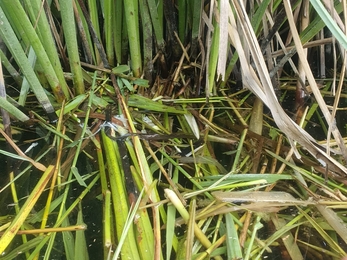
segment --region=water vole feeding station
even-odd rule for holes
[[[295,0],[254,1],[222,0],[0,0],[0,9],[0,259],[106,259],[156,260],[165,259],[233,259],[304,259],[341,260],[347,256],[347,111],[346,59],[347,41],[347,1]]]

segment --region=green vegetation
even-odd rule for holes
[[[347,39],[346,32],[346,5],[344,1],[324,5],[319,1],[253,1],[244,6],[244,1],[158,0],[99,1],[91,0],[58,1],[22,0],[0,0],[0,97],[1,117],[0,161],[2,165],[0,180],[0,259],[222,259],[340,259],[347,254],[346,144],[345,79]]]

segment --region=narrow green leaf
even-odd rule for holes
[[[6,0],[2,0],[1,3],[7,6],[8,8],[14,15],[18,20],[29,40],[31,45],[35,51],[39,63],[43,69],[43,72],[53,91],[58,101],[62,102],[61,101],[66,98],[61,88],[61,85],[57,76],[50,61],[44,48],[39,38],[23,7],[19,1]],[[11,48],[10,45],[13,44],[12,42],[8,43],[5,40],[7,47]],[[18,61],[17,59],[17,63],[21,63]]]
[[[74,252],[75,258],[73,259],[85,260],[89,260],[89,258],[86,240],[85,235],[85,231],[83,230],[78,230],[80,231],[76,231],[75,248]],[[79,203],[79,207],[76,224],[79,225],[84,225],[82,208],[81,203]]]
[[[120,65],[112,69],[112,73],[117,74],[122,74],[127,73],[131,70],[130,69],[128,65]]]
[[[2,154],[8,157],[18,160],[27,161],[31,161],[29,160],[28,159],[28,158],[23,157],[19,155],[8,152],[0,149],[0,154]]]
[[[42,218],[44,214],[44,210],[46,210],[43,208],[38,212],[34,214],[29,216],[28,221],[28,223],[35,224],[41,222]],[[50,213],[58,207],[62,202],[62,196],[64,195],[60,195],[60,196],[53,200],[50,206],[50,208],[49,213]]]
[[[113,208],[115,217],[117,236],[118,240],[122,238],[124,229],[126,225],[127,220],[129,211],[128,200],[126,195],[127,193],[124,186],[124,179],[122,175],[122,171],[119,164],[120,160],[119,155],[117,148],[116,142],[112,141],[102,130],[102,137],[108,168],[110,187],[113,204]],[[135,236],[134,235],[134,229],[133,225],[130,225],[124,243],[122,247],[122,256],[126,259],[140,259]]]
[[[23,122],[28,121],[30,118],[8,101],[5,98],[1,97],[0,98],[0,107],[4,109],[12,115],[19,120]]]
[[[312,39],[325,27],[325,23],[324,22],[321,18],[320,16],[316,16],[305,29],[305,30],[300,33],[300,38],[303,44],[307,43],[308,42]],[[337,1],[338,2],[335,6],[335,10],[339,15],[342,11],[342,7],[341,3]]]
[[[209,59],[208,70],[208,79],[207,84],[208,82],[208,88],[206,88],[206,95],[209,96],[211,95],[215,86],[216,72],[217,68],[218,54],[219,54],[218,49],[220,38],[220,28],[217,22],[214,22],[214,32],[212,38],[212,42],[210,51],[209,55],[210,55]]]
[[[75,259],[74,251],[75,247],[75,240],[73,235],[71,231],[66,231],[62,232],[64,246],[66,257],[67,260],[71,260]],[[62,227],[66,227],[70,226],[70,223],[68,218],[67,218],[63,220]],[[66,209],[64,209],[64,212],[66,212]]]
[[[16,233],[20,228],[33,208],[43,191],[50,179],[53,173],[55,166],[53,165],[49,165],[43,174],[33,190],[22,207],[20,211],[13,220],[0,239],[0,254],[4,254],[3,253],[7,247],[11,242],[16,234]]]
[[[117,61],[118,64],[122,63],[122,52],[123,48],[122,47],[123,41],[127,36],[126,28],[125,30],[124,27],[125,23],[123,23],[124,16],[123,12],[118,12],[117,15],[113,15],[113,31],[114,43],[115,53]],[[123,1],[115,1],[115,10],[123,10]]]
[[[111,0],[104,0],[104,9],[103,7],[104,13],[104,25],[106,44],[106,53],[109,65],[112,66],[115,64],[114,57],[114,45],[113,43],[114,39],[113,35],[114,29],[114,23],[113,23],[116,10],[115,7],[115,2],[117,1]]]
[[[99,108],[106,108],[109,104],[103,97],[99,97],[95,95],[93,95],[93,99],[92,101],[93,105]]]
[[[82,177],[79,173],[78,168],[73,166],[72,165],[71,170],[72,172],[76,178],[76,179],[81,186],[87,187],[87,186]]]
[[[46,236],[41,235],[34,238],[25,243],[14,248],[11,252],[7,253],[2,257],[0,258],[3,260],[11,260],[19,258],[21,254],[23,254],[36,247]]]
[[[77,39],[76,34],[77,34],[76,30],[74,13],[73,12],[73,6],[72,1],[61,1],[60,4],[61,9],[62,25],[64,29],[65,42],[66,42],[70,65],[73,75],[74,88],[75,88],[77,94],[82,94],[85,92],[84,87],[83,75],[82,70],[80,63],[79,53]]]
[[[132,81],[133,84],[144,87],[149,87],[149,81],[145,79],[143,79],[137,78],[139,79],[134,79],[136,80]]]
[[[133,87],[128,80],[121,78],[121,80],[129,91],[132,92],[134,91],[134,88]]]
[[[201,17],[203,13],[203,3],[204,1],[199,0],[190,1],[192,2],[192,10],[191,14],[192,14],[191,24],[192,22],[191,37],[192,51],[194,56],[196,56],[199,48],[199,43],[201,31]]]
[[[31,88],[35,94],[36,97],[39,101],[48,115],[55,115],[54,109],[48,98],[35,73],[32,68],[30,63],[27,58],[14,32],[1,7],[0,8],[0,16],[1,20],[0,29],[0,38],[3,40],[15,59],[23,74],[29,82]],[[1,0],[0,3],[4,4]]]
[[[177,4],[178,6],[178,33],[180,40],[182,43],[185,42],[186,31],[187,9],[187,0],[178,0]]]
[[[152,25],[153,26],[157,44],[158,49],[160,50],[164,50],[165,42],[164,43],[163,32],[163,25],[160,20],[160,18],[158,12],[159,10],[157,1],[153,0],[149,0],[147,1],[149,12],[151,17]]]
[[[171,107],[160,103],[139,95],[134,94],[134,95],[129,96],[128,105],[131,106],[144,109],[147,110],[161,112],[166,112],[176,114],[185,114],[186,112],[185,110],[181,110],[175,107]]]
[[[82,94],[75,97],[75,98],[65,105],[63,113],[64,115],[73,110],[77,109],[80,104],[86,99],[87,95],[86,94]],[[57,115],[59,116],[61,112],[60,108],[59,110],[56,111]]]
[[[343,47],[346,51],[347,49],[347,37],[342,31],[323,5],[321,1],[319,0],[311,0],[310,2],[326,25],[329,29],[333,35]]]
[[[168,205],[167,212],[166,234],[165,236],[166,240],[166,259],[171,259],[171,252],[173,244],[173,240],[175,229],[176,212],[176,208],[172,205]]]
[[[111,233],[112,229],[111,224],[112,223],[111,219],[111,194],[110,190],[107,189],[105,192],[104,209],[104,231],[103,235],[104,239],[104,248],[105,246],[108,250],[112,245],[112,237]]]
[[[18,101],[18,104],[25,106],[27,96],[29,93],[30,89],[30,85],[25,77],[24,77],[23,81],[21,85],[20,93]],[[32,47],[30,47],[29,51],[28,60],[32,66],[33,67],[35,67],[36,61],[36,55]]]
[[[226,238],[227,249],[228,259],[242,259],[243,257],[238,234],[236,228],[235,229],[235,224],[232,216],[231,213],[227,213],[226,215],[225,213],[226,226],[227,234],[226,232],[227,240]]]
[[[78,197],[70,206],[67,210],[63,209],[62,216],[61,214],[59,218],[56,222],[53,227],[59,227],[62,223],[68,216],[76,207],[80,202],[90,191],[94,186],[101,176],[97,175],[96,175],[94,179],[90,182],[88,186]],[[39,252],[46,244],[50,237],[51,236],[46,236],[38,246],[33,251],[28,259],[29,260],[34,260]],[[65,201],[67,196],[68,192],[65,192],[64,195],[63,201]],[[69,191],[67,190],[69,189],[65,190],[65,191]],[[65,186],[68,187],[68,186],[69,185]],[[53,235],[55,234],[50,234]]]
[[[43,11],[42,0],[25,0],[26,7],[32,7],[33,12],[32,23],[37,25],[36,30],[48,57],[53,68],[59,81],[60,86],[62,91],[67,100],[70,96],[70,95],[68,86],[65,79],[62,67],[56,45],[52,35],[52,30],[47,18],[46,12]]]
[[[129,0],[124,2],[125,19],[126,21],[129,40],[130,51],[131,61],[131,68],[135,77],[140,77],[142,70],[142,62],[140,46],[139,28],[138,9],[138,0]]]

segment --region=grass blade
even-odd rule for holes
[[[127,3],[124,6],[126,25],[127,23],[127,29],[129,40],[131,60],[131,66],[133,73],[135,77],[140,77],[142,72],[142,62],[140,46],[139,30],[138,7],[138,0],[130,0],[125,2]]]
[[[127,192],[125,189],[124,184],[121,168],[119,164],[120,160],[119,155],[116,144],[108,137],[103,132],[102,136],[103,144],[105,149],[106,159],[107,162],[110,181],[111,192],[113,204],[113,208],[115,217],[116,224],[117,238],[120,239],[123,235],[123,231],[127,222],[127,219],[129,211],[128,200],[126,196]],[[133,225],[129,225],[129,231],[124,239],[125,239],[122,249],[122,257],[130,259],[140,259],[140,258],[134,233],[134,229]]]
[[[6,5],[9,11],[14,14],[14,17],[16,17],[20,23],[20,25],[23,29],[29,40],[31,45],[35,51],[39,63],[47,80],[48,81],[55,96],[58,101],[61,102],[66,98],[67,98],[61,88],[61,85],[58,79],[50,61],[43,46],[30,21],[22,6],[19,1],[12,1],[4,0],[1,5]]]
[[[54,108],[49,100],[32,68],[30,63],[27,58],[13,30],[11,25],[7,19],[2,9],[1,3],[4,4],[3,2],[0,2],[1,7],[0,8],[0,17],[2,17],[2,23],[0,27],[0,36],[4,41],[15,59],[22,72],[28,81],[36,97],[39,101],[48,115],[51,117],[51,121],[56,121],[57,117],[54,112]]]
[[[50,165],[44,173],[26,201],[18,214],[7,229],[0,239],[0,253],[2,254],[7,247],[10,243],[16,234],[16,233],[24,222],[39,198],[51,177],[54,171],[55,166]]]
[[[346,51],[347,49],[347,37],[340,28],[335,21],[328,12],[321,2],[322,1],[316,0],[315,0],[310,1],[310,2],[324,22],[324,23],[329,29],[333,35],[337,40],[343,47]]]
[[[89,258],[87,246],[85,237],[84,230],[79,230],[81,231],[76,231],[75,246],[75,255],[74,259],[88,260]],[[80,202],[79,207],[79,209],[77,217],[77,225],[84,225],[83,218],[82,206]]]
[[[73,77],[74,87],[77,94],[83,94],[85,90],[84,89],[84,84],[83,80],[82,69],[80,65],[80,61],[78,47],[76,34],[77,34],[76,30],[74,14],[73,9],[73,1],[62,1],[60,4],[61,10],[62,24],[64,28],[64,34],[68,52],[70,65],[72,71]]]

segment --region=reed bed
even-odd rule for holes
[[[73,1],[1,0],[0,5],[0,94],[1,122],[0,159],[2,164],[0,186],[2,208],[0,216],[0,259],[221,259],[341,259],[346,255],[347,245],[346,133],[345,80],[347,39],[346,34],[346,1],[255,1],[147,0],[111,1],[77,0]]]

